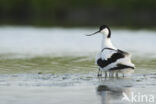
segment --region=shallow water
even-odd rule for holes
[[[128,30],[112,30],[112,38],[113,42],[116,46],[129,52],[133,55],[132,58],[133,62],[137,67],[134,74],[125,78],[97,78],[97,67],[94,63],[94,58],[97,53],[100,49],[101,36],[97,35],[92,37],[87,37],[83,35],[96,31],[96,29],[83,28],[81,29],[48,28],[18,27],[15,28],[11,27],[1,27],[0,30],[0,90],[1,94],[0,98],[1,104],[44,104],[42,103],[51,104],[61,104],[59,103],[68,104],[123,104],[127,103],[142,104],[149,104],[149,101],[141,101],[138,96],[134,102],[124,101],[120,100],[123,98],[123,93],[125,93],[130,99],[133,94],[140,96],[144,94],[154,96],[155,100],[150,104],[154,104],[156,99],[156,48],[153,48],[156,43],[156,31],[140,30],[136,31]]]

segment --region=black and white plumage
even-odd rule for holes
[[[114,73],[115,72],[118,77],[118,73],[123,73],[124,76],[124,73],[130,73],[134,72],[135,65],[131,62],[131,56],[130,54],[126,52],[116,48],[112,43],[110,37],[111,39],[111,31],[108,26],[104,25],[103,25],[98,29],[100,30],[92,34],[86,36],[90,36],[98,33],[102,33],[103,38],[102,38],[101,53],[100,51],[96,57],[96,63],[99,67],[99,70],[98,75],[102,75],[102,71],[106,72],[105,73],[106,78],[107,76],[107,72],[111,72],[109,73],[113,75]]]

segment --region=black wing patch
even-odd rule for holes
[[[109,69],[113,71],[114,70],[119,70],[129,68],[134,69],[134,67],[121,64],[118,64],[117,67],[116,67]]]
[[[124,58],[125,55],[122,53],[118,51],[116,52],[118,53],[114,53],[111,57],[106,60],[102,60],[100,57],[97,61],[98,67],[99,65],[102,69],[103,68],[112,63],[121,58]]]

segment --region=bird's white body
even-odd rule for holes
[[[101,52],[97,54],[96,59],[96,63],[99,67],[100,71],[110,72],[125,73],[130,73],[134,72],[135,65],[131,62],[131,55],[128,53],[118,49],[112,44],[110,37],[111,33],[110,29],[106,27],[106,28],[101,29],[100,33],[102,33],[103,38],[102,36]]]
[[[109,64],[106,66],[102,68],[99,66],[99,68],[103,71],[111,71],[109,70],[115,67],[117,67],[117,64],[120,64],[128,66],[135,67],[133,63],[131,61],[131,56],[132,55],[128,54],[127,55],[126,54],[124,58],[121,58],[117,60],[116,61],[111,63],[112,64]],[[111,58],[112,55],[118,52],[116,51],[118,50],[113,50],[105,49],[105,50],[97,54],[96,59],[96,64],[98,65],[97,61],[99,61],[97,60],[101,58],[102,60],[106,60],[106,61],[110,58]],[[120,69],[116,71],[123,73],[130,73],[135,71],[130,68],[124,68],[126,69],[121,69],[120,71]]]
[[[128,53],[116,48],[112,43],[110,38],[111,36],[111,32],[108,26],[104,25],[103,25],[98,29],[100,30],[92,34],[86,36],[90,36],[98,33],[102,33],[103,38],[102,36],[101,52],[98,53],[96,57],[96,63],[99,67],[99,69],[98,75],[102,76],[100,75],[103,73],[99,74],[99,72],[105,71],[106,72],[115,73],[113,72],[119,73],[117,72],[123,73],[127,73],[131,72],[130,73],[134,72],[135,65],[134,67],[134,65],[131,61],[131,55]]]

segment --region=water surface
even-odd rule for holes
[[[1,94],[0,98],[1,104],[44,104],[42,103],[51,104],[96,104],[118,104],[133,103],[125,101],[120,100],[123,98],[123,92],[130,98],[133,93],[142,95],[143,94],[156,96],[156,48],[153,48],[156,43],[156,31],[140,30],[120,30],[112,29],[112,40],[115,45],[120,48],[131,53],[133,62],[137,67],[134,74],[130,77],[122,78],[97,78],[97,67],[94,63],[94,57],[100,50],[101,38],[101,34],[91,37],[86,37],[85,34],[91,33],[97,30],[96,29],[82,28],[65,29],[63,28],[44,28],[22,27],[1,27],[0,30],[0,90]],[[149,104],[149,102],[144,101],[140,104]],[[133,102],[135,104],[140,102]]]

